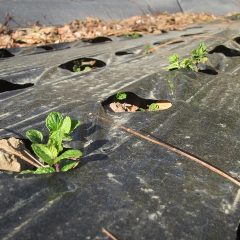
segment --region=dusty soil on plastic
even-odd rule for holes
[[[63,26],[45,26],[35,25],[27,28],[9,29],[8,24],[11,20],[10,16],[4,23],[0,24],[0,48],[22,47],[26,46],[51,44],[56,43],[69,42],[81,39],[89,39],[101,36],[120,36],[125,34],[134,32],[143,33],[159,34],[174,30],[179,30],[193,23],[210,22],[217,19],[214,15],[203,13],[177,13],[173,14],[164,13],[156,15],[136,16],[124,20],[112,21],[103,21],[99,19],[90,17],[85,20],[75,20],[70,23]]]

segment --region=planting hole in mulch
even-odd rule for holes
[[[48,45],[44,45],[40,46],[37,46],[37,48],[43,49],[49,51],[49,50],[53,50],[54,48],[52,46]]]
[[[5,80],[0,80],[0,93],[9,91],[22,89],[31,87],[35,84],[30,83],[22,84],[16,84],[9,82]]]
[[[80,59],[73,60],[65,63],[59,66],[60,68],[68,70],[72,72],[87,72],[92,70],[93,69],[97,68],[101,68],[107,65],[103,62],[103,61],[91,58],[78,58]]]
[[[171,107],[172,105],[171,101],[165,100],[160,100],[144,99],[131,92],[120,92],[116,94],[103,101],[102,104],[105,109],[110,111],[113,112],[137,112],[142,111],[140,112],[149,111],[158,111],[165,110]]]
[[[236,43],[240,44],[240,37],[237,37],[233,39]]]
[[[240,56],[240,51],[238,51],[234,49],[229,48],[223,45],[218,45],[220,46],[216,46],[213,50],[209,51],[209,54],[217,53],[221,53],[225,55],[227,57],[233,57]]]
[[[7,50],[5,49],[0,49],[0,59],[3,58],[7,58],[15,56]]]
[[[89,39],[82,39],[83,42],[94,43],[99,43],[110,42],[113,40],[107,37],[100,36],[95,38]]]
[[[123,51],[119,51],[114,54],[117,56],[129,55],[134,54],[133,52]]]
[[[181,37],[189,37],[205,34],[202,32],[197,33],[185,34],[181,35]]]
[[[218,72],[212,67],[208,65],[203,64],[203,65],[200,66],[198,70],[198,72],[200,72],[211,75],[218,75]]]
[[[183,43],[185,41],[183,40],[177,40],[173,41],[169,40],[164,40],[166,41],[158,41],[153,43],[153,45],[172,45],[180,43]]]

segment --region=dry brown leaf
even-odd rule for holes
[[[155,104],[159,105],[158,106],[159,111],[160,110],[164,110],[169,108],[173,105],[169,102],[160,102]]]
[[[5,139],[0,139],[0,170],[5,170],[19,172],[24,168],[25,168],[27,162],[36,167],[40,167],[36,163],[32,162],[32,160],[25,156],[25,153],[26,149],[23,142],[21,140],[11,137],[13,138]]]
[[[210,14],[195,13],[179,13],[171,14],[163,13],[161,14],[139,16],[135,16],[127,19],[116,21],[103,21],[97,18],[88,17],[85,21],[75,20],[70,23],[60,27],[50,26],[45,27],[43,26],[34,26],[27,28],[20,28],[13,31],[6,26],[0,24],[0,47],[2,48],[27,46],[51,43],[69,42],[85,38],[94,38],[98,36],[111,36],[113,35],[118,36],[133,32],[149,33],[160,34],[158,33],[181,29],[187,25],[198,22],[215,20],[217,18]]]

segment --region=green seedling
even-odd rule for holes
[[[33,129],[28,130],[26,133],[26,137],[32,142],[31,147],[33,151],[41,163],[41,167],[37,168],[37,170],[33,171],[32,170],[22,171],[22,173],[30,173],[39,174],[57,172],[64,172],[69,170],[77,166],[79,162],[75,160],[82,156],[82,151],[74,149],[69,149],[65,150],[63,146],[63,141],[71,141],[72,139],[71,135],[76,128],[80,125],[80,122],[76,120],[72,120],[69,116],[63,117],[62,113],[56,112],[51,112],[47,117],[45,123],[49,133],[48,139],[46,143],[44,143],[43,135],[40,131]]]
[[[191,51],[190,57],[180,60],[180,59],[179,55],[175,54],[171,55],[169,58],[169,65],[167,68],[167,70],[183,69],[189,69],[197,72],[199,69],[199,64],[207,62],[208,58],[207,57],[207,48],[205,44],[206,43],[200,43],[199,47]]]
[[[142,37],[142,35],[136,32],[132,32],[134,33],[126,33],[125,36],[130,38],[135,39]]]
[[[92,70],[92,67],[88,66],[85,66],[80,63],[77,61],[73,62],[75,63],[73,67],[73,72],[88,72]]]
[[[116,95],[116,99],[120,101],[125,100],[127,97],[127,93],[123,92],[118,92]]]
[[[150,104],[148,108],[149,108],[150,111],[158,111],[159,109],[159,105],[157,103],[153,103],[151,104]]]

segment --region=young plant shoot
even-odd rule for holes
[[[118,92],[116,95],[116,99],[120,101],[127,99],[127,93],[123,92]]]
[[[179,55],[175,54],[171,55],[169,58],[169,65],[167,68],[167,70],[184,69],[189,69],[196,72],[199,70],[199,64],[207,62],[208,58],[207,57],[207,48],[205,44],[206,43],[200,43],[199,47],[191,51],[190,57],[180,60],[180,59]]]
[[[153,103],[151,104],[150,104],[148,108],[149,108],[150,111],[158,111],[159,109],[159,105],[157,103]]]
[[[92,67],[88,66],[85,66],[81,64],[81,61],[79,64],[79,61],[75,61],[74,64],[73,68],[73,72],[88,72],[92,70]]]
[[[63,146],[63,141],[71,141],[72,139],[71,135],[76,128],[80,125],[80,122],[76,120],[72,120],[69,116],[63,117],[62,113],[56,112],[51,112],[47,117],[45,123],[49,133],[46,143],[44,143],[43,139],[43,135],[39,130],[31,129],[26,132],[26,136],[32,143],[31,148],[42,164],[42,167],[36,168],[38,169],[34,171],[30,170],[22,171],[22,173],[31,173],[38,174],[58,172],[64,172],[76,167],[79,162],[75,160],[82,156],[82,151],[74,149],[69,149],[65,150]]]

